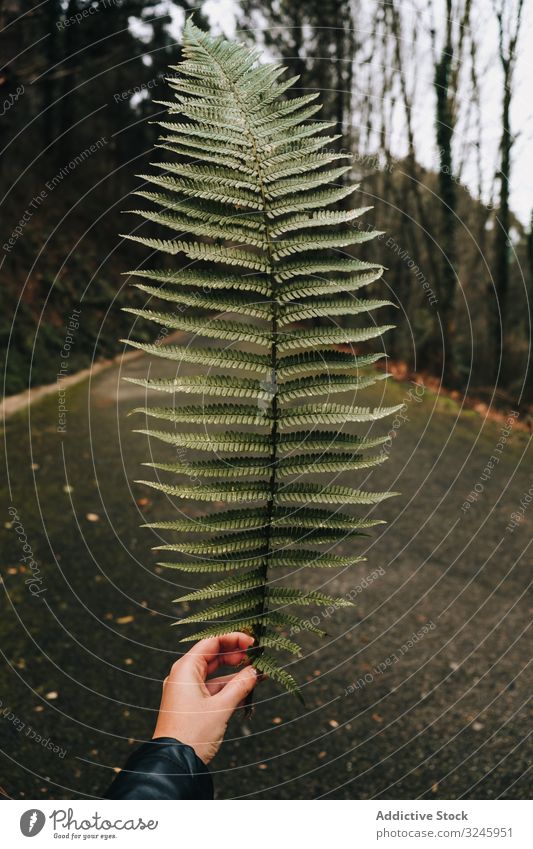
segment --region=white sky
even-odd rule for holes
[[[513,167],[511,179],[511,207],[522,223],[528,226],[533,206],[533,99],[531,92],[533,85],[533,0],[525,0],[523,18],[516,70],[512,111],[512,130],[516,140],[513,150]],[[491,0],[474,0],[474,30],[480,46],[482,120],[483,124],[482,155],[485,191],[484,199],[488,201],[490,188],[493,184],[499,144],[502,86],[501,72],[496,52],[497,33]],[[420,32],[415,68],[417,92],[413,108],[413,116],[419,160],[427,167],[436,167],[437,161],[434,126],[434,102],[430,45],[426,32],[430,25],[427,3],[423,0],[419,9],[415,5],[416,0],[400,0],[402,15],[408,32],[414,19]],[[233,37],[238,29],[239,0],[205,0],[201,5],[210,22],[213,31]],[[150,17],[168,11],[172,17],[171,35],[179,39],[184,19],[183,11],[175,7],[171,0],[162,0],[155,6],[149,8]],[[469,98],[469,87],[467,79],[464,85],[457,130],[457,142],[462,146],[473,138],[472,131],[463,125]],[[395,156],[401,156],[404,151],[402,120],[399,115],[391,147]],[[473,154],[465,168],[463,179],[474,192],[477,182]],[[369,21],[364,19],[365,4],[363,0],[359,25],[361,38],[369,26]],[[135,33],[149,38],[147,30],[136,24]],[[365,5],[369,15],[374,8],[373,2]],[[412,46],[406,43],[407,53]],[[508,0],[512,5],[517,0]],[[357,85],[357,67],[355,80]]]

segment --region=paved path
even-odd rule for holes
[[[368,562],[337,575],[300,574],[310,588],[326,579],[330,592],[356,595],[357,607],[339,610],[326,620],[329,639],[322,646],[314,639],[304,640],[306,656],[292,671],[305,685],[306,709],[265,683],[253,723],[234,722],[214,768],[217,791],[221,797],[274,798],[390,798],[527,797],[531,752],[526,739],[531,723],[528,628],[533,607],[530,593],[533,502],[513,534],[505,531],[510,517],[533,482],[530,444],[527,435],[514,428],[500,447],[501,427],[426,391],[421,399],[408,384],[389,383],[386,402],[407,401],[406,419],[396,424],[390,462],[373,474],[372,486],[402,491],[378,511],[390,522],[366,544]],[[9,493],[2,523],[10,524],[9,504],[16,510],[17,533],[27,541],[27,565],[20,565],[23,552],[13,527],[3,527],[1,645],[7,662],[0,674],[1,789],[14,798],[66,798],[99,795],[137,739],[151,735],[160,682],[179,647],[177,630],[168,628],[176,615],[174,577],[154,568],[151,534],[137,526],[148,516],[169,516],[169,504],[149,491],[131,484],[148,452],[144,438],[129,432],[134,423],[124,412],[143,400],[136,388],[122,382],[117,400],[118,366],[69,391],[65,433],[58,433],[58,404],[53,396],[6,422]],[[142,374],[148,363],[143,359],[124,364],[127,374]],[[475,489],[478,497],[467,511],[461,507]],[[157,374],[170,373],[165,363],[155,362]],[[484,474],[490,456],[500,461]]]

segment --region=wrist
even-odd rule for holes
[[[189,738],[187,734],[181,734],[179,729],[170,729],[162,727],[157,724],[152,737],[152,742],[161,741],[175,742],[177,744],[188,747],[193,750],[196,756],[206,766],[214,755],[209,755],[210,744],[206,746],[199,742]]]

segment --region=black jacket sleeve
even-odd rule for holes
[[[213,782],[208,768],[198,757],[192,748],[172,738],[161,737],[143,744],[130,755],[122,771],[118,774],[105,794],[103,798],[112,799],[174,800],[203,799],[214,799]]]

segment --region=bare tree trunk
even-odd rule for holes
[[[500,146],[500,162],[497,177],[499,181],[499,208],[496,222],[494,268],[495,284],[495,299],[491,292],[493,338],[494,342],[493,379],[496,384],[500,373],[503,357],[509,283],[509,229],[510,223],[509,190],[511,171],[511,156],[513,141],[510,122],[510,113],[512,97],[513,76],[516,58],[516,50],[522,18],[523,0],[519,0],[514,15],[511,0],[501,0],[494,8],[498,24],[499,46],[499,56],[503,74],[502,127]]]
[[[454,46],[452,38],[452,0],[446,0],[446,34],[439,58],[435,66],[434,83],[436,98],[436,136],[439,160],[438,182],[440,201],[440,244],[441,254],[439,287],[440,297],[439,311],[441,319],[443,340],[442,357],[442,370],[443,380],[446,385],[454,385],[457,381],[453,343],[455,332],[454,309],[454,301],[456,286],[456,254],[455,250],[456,198],[456,188],[453,170],[452,146],[455,118],[452,98],[450,90],[454,59]]]

